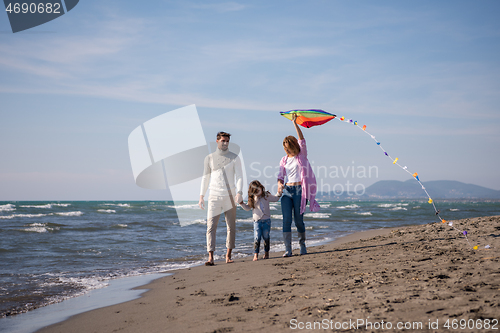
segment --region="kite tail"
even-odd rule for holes
[[[384,155],[390,158],[393,164],[396,165],[412,176],[420,185],[423,190],[426,194],[428,198],[428,203],[432,205],[435,211],[435,214],[439,219],[442,223],[447,223],[451,227],[462,234],[465,238],[470,247],[475,250],[479,249],[477,245],[473,246],[470,242],[467,236],[467,231],[458,229],[454,226],[453,221],[448,221],[444,219],[440,216],[440,210],[438,210],[434,202],[419,178],[418,173],[412,173],[408,170],[407,166],[404,166],[399,163],[399,158],[394,158],[390,156],[388,152],[384,149],[379,141],[375,137],[375,136],[366,131],[367,125],[360,126],[357,121],[353,121],[352,119],[347,119],[344,117],[340,117],[339,120],[346,123],[350,123],[354,125],[362,130],[374,140],[379,148],[383,151]],[[484,247],[489,249],[489,244]]]

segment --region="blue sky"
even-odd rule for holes
[[[6,12],[0,17],[0,200],[167,200],[169,192],[141,189],[134,184],[126,141],[132,130],[149,119],[186,105],[196,104],[207,141],[213,141],[216,131],[223,130],[233,133],[232,140],[242,147],[249,180],[264,177],[258,173],[266,166],[275,167],[283,154],[282,137],[294,133],[291,123],[279,115],[279,111],[302,108],[317,108],[357,120],[381,141],[385,149],[413,172],[418,172],[423,183],[430,180],[456,180],[500,190],[500,178],[498,174],[500,138],[500,30],[498,1],[307,1],[250,1],[244,2],[170,1],[84,0],[66,15],[33,29],[12,34]],[[335,120],[322,126],[304,130],[309,149],[309,160],[317,166],[340,170],[378,168],[372,176],[322,177],[323,184],[359,184],[366,187],[379,180],[406,180],[412,178],[388,160],[369,137],[356,128]]]

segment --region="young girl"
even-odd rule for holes
[[[260,241],[263,237],[265,253],[263,259],[269,259],[270,241],[270,232],[271,226],[269,202],[277,202],[281,195],[281,190],[278,191],[277,195],[271,195],[270,192],[266,192],[264,186],[259,181],[255,180],[249,184],[248,195],[248,204],[246,204],[242,201],[239,203],[244,210],[248,211],[252,209],[254,222],[254,257],[253,261],[257,261],[260,248]]]

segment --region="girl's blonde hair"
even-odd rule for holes
[[[248,193],[248,206],[250,206],[253,210],[255,207],[255,197],[259,191],[260,188],[260,196],[263,197],[267,197],[267,194],[264,187],[258,180],[254,180],[249,184]]]
[[[289,146],[288,147],[288,148],[294,155],[298,155],[300,152],[300,146],[297,139],[293,136],[288,136],[284,138],[283,143],[283,147]]]

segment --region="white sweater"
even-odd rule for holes
[[[207,155],[204,161],[204,170],[201,185],[200,195],[204,196],[207,190],[210,189],[210,195],[221,196],[229,196],[228,189],[229,188],[233,197],[237,193],[242,193],[243,182],[241,162],[238,156],[228,150],[224,151],[217,149],[214,153]],[[226,183],[225,177],[227,177],[227,181],[229,184]]]

